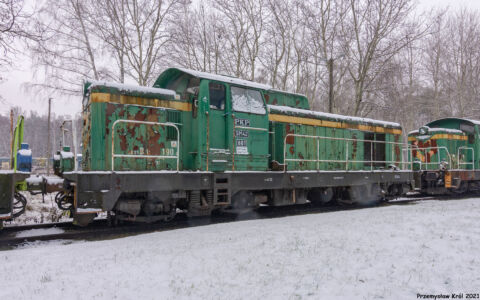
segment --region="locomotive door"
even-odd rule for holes
[[[207,120],[208,132],[208,154],[207,158],[208,162],[209,170],[214,171],[223,171],[229,168],[228,165],[230,156],[228,147],[227,134],[227,115],[228,117],[227,108],[227,90],[225,85],[221,83],[209,82],[208,88],[209,92],[209,112]]]
[[[232,170],[237,171],[251,170],[252,171],[264,171],[268,169],[269,147],[268,117],[265,104],[261,93],[257,90],[246,87],[231,86],[230,89],[232,108],[232,117],[231,121],[233,129],[232,142],[231,148],[233,153],[232,158]]]

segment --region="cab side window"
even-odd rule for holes
[[[259,91],[250,89],[232,86],[231,89],[233,110],[238,112],[242,112],[258,114],[265,114],[266,112],[261,93]]]
[[[225,86],[222,84],[213,83],[209,83],[209,87],[210,107],[211,109],[224,110],[225,108],[226,93]]]

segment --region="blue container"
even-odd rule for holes
[[[23,172],[31,172],[32,166],[32,152],[29,148],[29,147],[28,143],[23,143],[21,144],[21,148],[17,153],[17,170]]]

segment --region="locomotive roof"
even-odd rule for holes
[[[441,127],[438,125],[442,124],[449,123],[447,122],[462,123],[466,123],[472,125],[480,125],[480,121],[462,118],[448,117],[449,118],[444,118],[433,121],[425,125],[435,127]]]
[[[446,128],[431,128],[428,126],[421,126],[424,127],[428,127],[428,133],[440,133],[459,134],[464,134],[464,132],[460,130],[456,129]],[[419,134],[419,129],[415,130],[413,130],[408,133],[408,135],[412,135]]]
[[[259,83],[234,77],[198,71],[182,68],[169,68],[162,73],[158,78],[154,84],[154,86],[159,86],[162,79],[166,76],[171,76],[171,74],[176,72],[188,74],[194,77],[224,82],[242,86],[249,87],[257,89],[270,90],[271,86],[264,84]]]
[[[325,119],[340,122],[353,123],[368,124],[386,127],[391,128],[401,129],[401,125],[397,123],[393,122],[384,121],[367,118],[355,117],[321,112],[308,110],[304,109],[294,108],[286,106],[268,105],[269,112],[273,113],[275,112],[290,115],[296,116],[313,118],[320,119]]]
[[[148,98],[157,97],[169,99],[174,99],[176,95],[176,91],[161,88],[140,86],[125,84],[111,82],[91,80],[88,80],[85,82],[86,88],[85,92],[90,91],[105,92],[117,94],[119,93],[122,94],[147,97]]]

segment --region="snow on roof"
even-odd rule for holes
[[[431,128],[427,126],[423,126],[428,128],[428,133],[433,133],[444,132],[452,134],[464,134],[464,132],[460,130],[456,129],[444,128]],[[408,135],[414,134],[418,134],[419,132],[419,130],[413,130],[408,133]]]
[[[450,120],[459,121],[469,122],[475,125],[480,125],[480,121],[478,120],[469,119],[465,118],[452,117],[448,117],[446,118],[438,119],[428,123],[428,125],[433,124],[439,122]]]
[[[91,80],[87,81],[92,83],[89,87],[89,91],[95,87],[106,87],[115,88],[122,91],[129,92],[152,93],[169,95],[173,96],[177,95],[175,91],[166,89],[151,87],[140,86],[111,82]]]
[[[333,119],[338,121],[353,122],[370,123],[383,126],[396,127],[402,127],[397,123],[371,119],[369,118],[354,117],[328,113],[296,108],[286,106],[268,105],[269,112],[272,110],[284,113],[289,113],[308,116],[316,118],[328,118]]]
[[[219,75],[215,74],[192,70],[183,68],[176,68],[179,70],[195,77],[202,78],[219,81],[226,82],[233,84],[249,87],[260,89],[269,90],[271,89],[271,86],[251,81],[247,80],[240,79],[235,77],[231,77],[223,75]]]
[[[476,125],[480,125],[480,121],[476,120],[468,119],[464,119],[467,121],[471,122]]]
[[[285,91],[273,88],[270,88],[269,90],[270,92],[274,92],[286,94],[298,96],[302,97],[306,97],[306,95],[304,94],[292,92]]]

